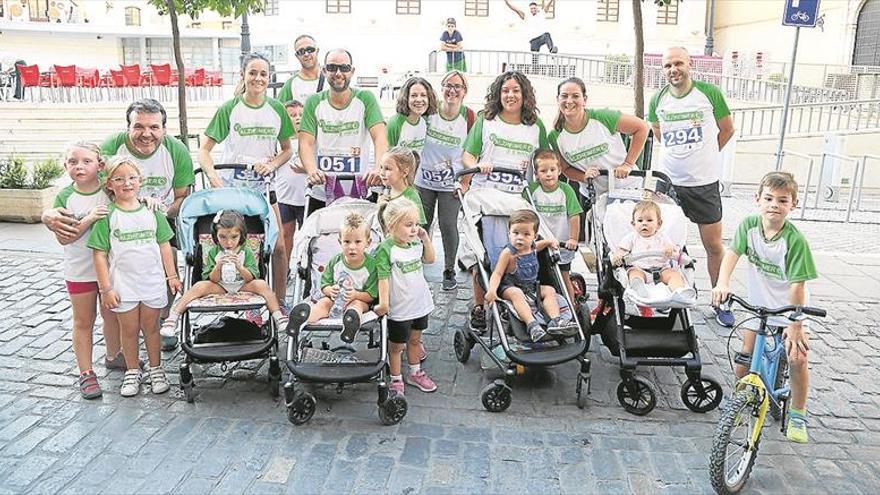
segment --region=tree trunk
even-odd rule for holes
[[[635,30],[635,44],[634,67],[633,85],[634,89],[634,115],[640,118],[644,118],[644,39],[643,20],[641,4],[641,0],[632,0],[633,12],[633,18]]]
[[[186,94],[185,68],[181,52],[179,27],[177,14],[174,0],[165,0],[168,7],[168,12],[171,23],[173,39],[173,49],[178,75],[178,100],[180,133],[181,139],[186,147],[189,148],[188,130],[187,121]]]

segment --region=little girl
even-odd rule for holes
[[[419,162],[418,154],[403,146],[394,146],[381,156],[379,164],[379,175],[383,185],[387,188],[387,193],[378,199],[380,204],[393,201],[402,198],[408,199],[416,205],[419,225],[426,227],[426,220],[420,197],[417,191],[413,186],[415,175]]]
[[[547,285],[539,285],[537,252],[548,247],[558,247],[558,241],[551,239],[536,240],[540,220],[536,213],[530,210],[518,210],[511,213],[508,220],[509,230],[509,243],[501,252],[491,277],[485,300],[491,304],[500,296],[505,299],[512,302],[519,319],[525,323],[532,341],[540,342],[553,337],[552,330],[559,327],[559,308],[555,288]],[[541,299],[543,311],[550,320],[548,327],[552,332],[545,331],[536,320],[526,297],[527,293],[535,299]]]
[[[428,327],[428,318],[434,307],[431,292],[423,273],[422,264],[435,262],[435,253],[427,232],[419,226],[419,208],[415,202],[404,197],[384,204],[380,209],[388,238],[378,246],[375,254],[378,276],[379,305],[373,310],[378,314],[388,313],[388,332],[390,344],[389,362],[391,378],[390,391],[402,395],[404,390],[401,368],[401,353],[406,349],[410,373],[405,381],[425,392],[433,392],[438,387],[421,367],[420,354],[424,352],[421,340],[422,331]]]
[[[120,326],[123,352],[127,368],[123,381],[120,394],[125,397],[137,395],[142,377],[138,359],[138,334],[142,329],[149,362],[148,374],[153,393],[159,394],[169,390],[169,384],[161,364],[159,324],[159,311],[167,305],[166,282],[173,293],[181,289],[169,242],[174,235],[162,211],[150,211],[137,200],[142,173],[139,167],[127,157],[112,160],[107,169],[106,189],[112,201],[105,216],[95,222],[87,244],[93,251],[93,260],[103,306],[115,312]]]
[[[259,278],[259,269],[255,254],[246,244],[247,234],[245,219],[239,212],[231,210],[220,210],[215,216],[212,226],[212,236],[215,243],[208,252],[200,281],[195,283],[174,305],[162,325],[163,329],[175,331],[180,314],[186,311],[189,303],[199,298],[212,294],[236,293],[242,291],[253,293],[262,296],[278,328],[286,328],[288,318],[283,315],[278,301],[267,282]]]
[[[102,189],[98,176],[105,166],[98,146],[92,143],[78,142],[68,146],[64,159],[65,167],[73,183],[61,190],[54,202],[54,207],[63,209],[64,213],[78,219],[76,237],[66,238],[56,234],[56,238],[64,247],[65,260],[64,267],[64,276],[73,312],[73,346],[80,372],[79,383],[81,395],[86,399],[93,399],[102,396],[102,391],[92,367],[92,334],[96,316],[96,307],[98,299],[98,289],[91,251],[85,244],[93,224],[98,220],[107,216],[109,199]],[[118,331],[115,315],[110,311],[102,307],[101,312],[105,327],[105,341],[108,357],[117,355],[119,351]],[[111,331],[107,331],[106,326],[112,326]]]

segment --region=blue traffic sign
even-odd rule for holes
[[[817,23],[820,0],[786,0],[784,14],[782,21],[782,25],[802,27],[816,27]]]

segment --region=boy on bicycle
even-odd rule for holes
[[[818,277],[809,246],[804,236],[786,217],[797,205],[797,184],[792,174],[784,172],[770,172],[762,178],[756,199],[759,214],[745,218],[738,228],[730,246],[723,258],[717,284],[712,291],[712,303],[716,306],[725,301],[730,293],[730,279],[739,258],[744,253],[748,259],[748,299],[751,304],[772,308],[790,304],[805,305],[810,297],[805,282]],[[791,399],[786,436],[790,441],[807,443],[806,410],[809,383],[808,364],[809,339],[807,330],[800,321],[793,322],[784,317],[772,317],[767,321],[769,326],[784,327],[783,334],[791,375]],[[752,332],[744,332],[742,353],[751,355],[756,335]],[[747,366],[737,364],[736,371],[738,379],[748,373]]]

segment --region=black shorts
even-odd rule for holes
[[[292,222],[296,222],[297,225],[301,226],[304,218],[304,206],[299,206],[282,203],[278,203],[282,222],[284,224]]]
[[[689,186],[673,186],[680,205],[685,215],[694,223],[699,225],[712,224],[722,221],[722,204],[720,192],[720,183],[717,181],[708,185],[688,187]]]
[[[396,321],[389,318],[387,321],[388,337],[390,342],[400,344],[404,344],[408,342],[408,338],[411,330],[424,330],[428,328],[429,313],[422,317],[414,319],[402,321]]]

